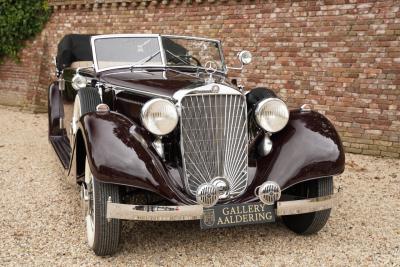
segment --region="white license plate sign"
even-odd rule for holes
[[[273,205],[268,205],[261,203],[247,203],[245,204],[237,204],[221,205],[203,209],[203,216],[200,222],[201,229],[217,228],[222,227],[226,227],[238,225],[257,224],[261,223],[274,222],[275,220],[275,213]]]

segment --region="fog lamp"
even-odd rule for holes
[[[279,185],[275,182],[271,181],[267,181],[260,186],[256,187],[255,192],[254,192],[257,197],[259,197],[260,201],[268,205],[272,205],[281,198],[281,190]]]
[[[204,206],[205,207],[211,207],[215,205],[218,201],[219,197],[219,195],[217,187],[211,184],[205,183],[206,184],[201,184],[198,188],[196,193],[196,197],[197,203]]]

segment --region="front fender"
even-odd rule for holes
[[[295,184],[312,179],[340,174],[344,171],[345,163],[345,155],[339,135],[330,121],[320,113],[313,111],[306,111],[296,110],[290,112],[290,119],[286,127],[281,131],[271,136],[271,140],[273,144],[272,151],[267,156],[258,158],[253,162],[255,169],[254,178],[249,188],[248,193],[244,198],[254,200],[254,189],[259,185],[268,180],[277,182],[283,190]]]
[[[81,118],[79,127],[82,132],[88,160],[93,174],[97,179],[103,182],[131,186],[151,191],[158,194],[174,203],[178,203],[193,204],[193,202],[182,193],[182,185],[178,183],[171,176],[169,172],[152,146],[150,138],[144,130],[126,117],[120,114],[112,112],[104,113],[99,113],[95,112],[86,114]]]
[[[151,144],[151,138],[143,129],[121,114],[111,112],[106,114],[96,113],[88,113],[81,119],[79,127],[83,138],[90,166],[94,176],[102,182],[120,184],[140,188],[154,192],[171,201],[178,204],[193,204],[194,200],[187,196],[179,172],[176,168],[170,167],[161,160]],[[281,131],[272,135],[273,149],[269,155],[249,160],[249,187],[243,195],[228,202],[240,203],[258,201],[254,194],[255,188],[268,180],[277,182],[283,190],[297,183],[311,179],[343,173],[345,157],[341,141],[338,134],[331,123],[322,115],[314,111],[307,112],[291,111],[288,125]]]
[[[61,105],[62,105],[61,95],[59,87],[59,83],[60,82],[56,81],[49,86],[48,93],[48,123],[49,129],[48,133],[49,137],[52,136],[59,136],[63,134],[64,133],[60,126],[60,118],[63,117],[63,109]]]

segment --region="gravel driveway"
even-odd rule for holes
[[[343,187],[343,198],[339,206],[334,210],[328,223],[319,234],[311,236],[299,236],[286,229],[282,223],[234,228],[200,231],[198,222],[127,222],[123,224],[123,232],[120,250],[115,256],[102,258],[95,256],[87,246],[85,239],[85,230],[81,212],[78,191],[73,181],[66,178],[56,157],[47,140],[47,115],[23,113],[0,106],[0,206],[0,266],[31,265],[64,265],[99,265],[103,266],[130,265],[150,266],[155,265],[173,266],[178,265],[248,265],[255,266],[278,265],[353,265],[400,265],[400,159],[386,159],[348,154],[346,172],[334,181]]]

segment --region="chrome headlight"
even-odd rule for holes
[[[166,135],[174,130],[178,122],[178,114],[176,108],[173,103],[167,100],[157,98],[159,99],[153,99],[145,103],[141,111],[141,116],[142,122],[145,128],[152,133],[156,135]]]
[[[75,74],[72,79],[72,87],[76,90],[78,90],[86,87],[87,85],[87,79],[85,77],[78,74]]]
[[[266,131],[271,132],[277,132],[281,130],[285,127],[288,122],[289,118],[289,112],[287,107],[285,103],[281,100],[277,98],[268,98],[264,100],[257,104],[255,111],[255,118],[259,126]]]

